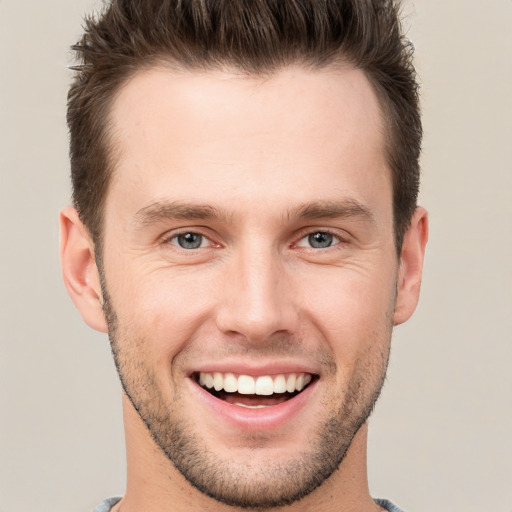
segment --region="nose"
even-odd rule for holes
[[[219,296],[220,300],[217,315],[217,326],[224,333],[231,335],[237,334],[250,342],[260,343],[269,342],[277,335],[291,335],[297,330],[299,318],[292,286],[291,279],[278,255],[272,249],[260,250],[252,250],[240,251],[230,264],[230,271],[225,277],[225,281]]]

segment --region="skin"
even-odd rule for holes
[[[123,399],[128,468],[127,493],[120,504],[122,510],[231,511],[241,508],[221,502],[243,494],[265,508],[256,490],[263,488],[265,496],[288,496],[290,511],[376,510],[369,494],[366,473],[366,419],[380,390],[386,370],[392,327],[408,319],[417,305],[427,233],[427,213],[421,208],[416,209],[399,258],[394,247],[391,180],[385,157],[384,125],[377,97],[363,73],[348,67],[315,71],[291,67],[265,78],[242,76],[228,70],[197,73],[156,68],[139,73],[122,88],[110,112],[118,159],[106,200],[101,277],[95,262],[94,243],[72,207],[61,213],[61,253],[65,285],[85,320],[93,329],[109,332],[125,392]],[[203,404],[190,373],[216,364],[265,373],[276,366],[297,365],[318,376],[304,404],[287,420],[270,429],[262,425],[232,423]],[[200,462],[170,461],[161,449],[176,442],[176,427],[198,452]],[[295,500],[306,478],[303,469],[316,457],[332,465],[304,498]],[[177,236],[190,231],[204,236],[202,247],[192,250],[180,248]],[[331,247],[313,248],[307,235],[319,232],[333,234]],[[221,475],[215,500],[196,488],[198,479],[215,488],[214,467]],[[335,424],[335,433],[330,438],[328,425]]]

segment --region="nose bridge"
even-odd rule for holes
[[[218,317],[218,324],[220,329],[225,332],[237,332],[249,340],[260,341],[279,331],[291,331],[295,328],[296,316],[294,306],[292,302],[291,286],[279,255],[273,247],[260,244],[247,244],[244,248],[238,251],[232,262],[230,275],[225,284],[223,298]]]

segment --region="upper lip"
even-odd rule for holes
[[[242,361],[236,362],[232,361],[228,362],[216,362],[201,364],[187,372],[191,376],[200,372],[207,373],[232,373],[238,375],[249,375],[255,377],[267,375],[271,376],[275,375],[297,373],[308,373],[312,375],[320,374],[318,369],[306,364],[289,361],[285,362],[281,361],[276,361],[264,363],[258,362]]]

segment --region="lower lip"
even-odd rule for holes
[[[299,394],[280,404],[266,407],[253,409],[245,407],[234,405],[219,399],[211,394],[190,378],[190,383],[201,402],[205,404],[213,413],[229,424],[236,428],[251,431],[258,431],[274,429],[284,425],[293,419],[307,404],[315,390],[318,380],[315,380],[311,383]]]

